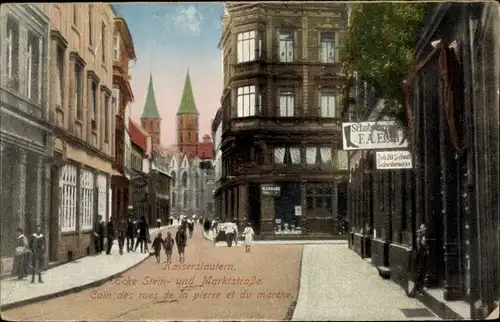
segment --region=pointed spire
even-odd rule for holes
[[[143,112],[141,119],[161,119],[156,102],[154,91],[153,81],[152,74],[150,74],[150,77],[148,89],[146,100]]]
[[[184,114],[199,114],[197,110],[195,102],[191,84],[189,72],[188,68],[187,73],[185,80],[185,83],[182,96],[181,102],[178,110],[177,115]]]

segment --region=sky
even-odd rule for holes
[[[148,3],[114,4],[117,15],[125,19],[133,38],[137,61],[131,64],[130,72],[131,76],[131,83],[135,99],[131,106],[132,119],[140,124],[140,117],[144,107],[150,74],[152,73],[156,100],[162,120],[161,132],[161,144],[165,146],[176,144],[176,113],[180,103],[186,75],[188,68],[190,76],[196,105],[199,113],[200,135],[200,140],[205,133],[211,134],[211,122],[220,104],[220,98],[222,87],[221,62],[220,52],[217,47],[221,34],[221,16],[223,12],[223,6],[219,3],[192,3],[187,4],[171,3]]]

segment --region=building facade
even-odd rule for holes
[[[112,197],[112,217],[117,218],[126,214],[131,203],[132,196],[130,191],[131,167],[131,145],[129,124],[130,122],[130,104],[133,102],[134,98],[130,82],[129,65],[130,61],[135,61],[136,57],[132,38],[126,22],[123,18],[117,17],[114,21],[113,44],[113,94],[112,101],[113,107],[116,111],[115,120],[115,155],[113,168],[116,172],[112,177],[111,181]]]
[[[213,129],[216,139],[216,167],[219,172],[219,182],[215,193],[217,214],[223,219],[230,218],[242,223],[250,220],[260,235],[289,234],[337,235],[339,230],[338,185],[347,179],[347,154],[342,150],[341,121],[342,112],[340,91],[343,79],[341,73],[341,49],[345,32],[347,16],[346,5],[341,3],[301,5],[289,3],[284,9],[281,4],[226,4],[226,13],[223,18],[223,34],[219,45],[223,56],[224,83],[218,122]]]
[[[53,150],[54,164],[51,170],[51,204],[49,228],[50,233],[49,254],[50,261],[64,261],[87,255],[93,250],[91,232],[96,215],[109,219],[110,188],[111,176],[113,172],[112,165],[115,153],[115,111],[112,102],[113,75],[112,75],[114,20],[115,15],[110,5],[102,3],[90,4],[86,3],[70,4],[50,4],[51,38],[50,51],[50,70],[49,115],[53,130],[54,144]]]
[[[51,148],[50,131],[48,124],[48,99],[49,19],[49,4],[15,4],[3,4],[0,16],[0,40],[2,44],[0,62],[2,68],[0,90],[0,155],[1,171],[0,175],[1,189],[0,193],[1,245],[2,272],[10,269],[16,245],[16,228],[22,228],[27,236],[34,232],[37,225],[41,225],[44,233],[48,233],[48,209],[49,191],[46,178],[49,173],[48,154]]]
[[[149,176],[150,180],[149,201],[150,206],[149,219],[150,224],[156,223],[156,219],[160,219],[165,224],[170,217],[170,203],[171,177],[169,173],[168,163],[167,159],[164,155],[153,153],[151,160],[151,170]]]

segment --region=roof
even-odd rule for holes
[[[138,146],[144,151],[142,152],[147,152],[147,138],[149,135],[136,123],[134,121],[130,119],[129,124],[129,132],[131,141]]]
[[[185,79],[185,83],[183,91],[182,97],[177,114],[177,115],[184,114],[194,114],[198,115],[199,114],[197,110],[195,102],[190,79],[189,71],[188,69],[187,74]]]
[[[150,74],[150,78],[149,83],[146,100],[143,112],[141,119],[161,119],[159,111],[156,102],[154,91],[153,81],[152,74]]]

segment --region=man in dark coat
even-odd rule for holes
[[[111,250],[113,243],[114,240],[116,236],[115,235],[115,229],[113,219],[111,216],[106,227],[107,246],[106,253],[108,255],[110,255]]]
[[[134,251],[135,252],[140,243],[140,247],[141,253],[146,252],[148,252],[148,240],[149,228],[145,218],[145,216],[141,216],[141,219],[138,224],[138,234],[136,243]]]
[[[134,238],[136,234],[136,228],[134,223],[130,217],[127,220],[126,236],[127,238],[127,252],[133,251],[134,247]]]
[[[119,251],[120,255],[123,255],[123,250],[125,242],[127,231],[127,223],[124,217],[121,217],[118,221],[117,229],[118,235],[118,239]]]
[[[43,260],[45,253],[45,237],[41,232],[41,228],[38,224],[37,228],[37,232],[33,234],[31,238],[30,247],[32,254],[32,278],[31,283],[35,283],[35,274],[38,274],[38,283],[43,283],[41,276],[41,272],[43,268]]]
[[[179,226],[175,236],[175,242],[177,245],[179,256],[179,261],[182,262],[185,260],[185,250],[187,237],[186,239],[186,232],[181,228],[183,227]]]
[[[105,224],[103,220],[101,215],[99,215],[97,219],[94,223],[93,231],[94,241],[95,250],[96,254],[102,254],[102,253],[104,246],[104,240]]]

